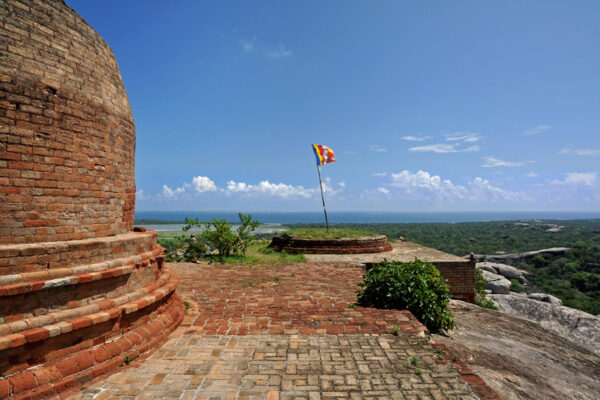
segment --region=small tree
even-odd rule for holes
[[[226,257],[235,254],[245,254],[247,247],[247,243],[251,237],[251,233],[258,227],[259,222],[253,219],[251,215],[246,215],[239,213],[240,224],[236,232],[231,231],[231,226],[226,219],[218,219],[214,218],[209,222],[200,222],[198,218],[194,219],[186,218],[185,221],[186,225],[182,228],[185,232],[194,226],[199,227],[205,227],[201,233],[201,237],[211,244],[218,252],[221,257]]]

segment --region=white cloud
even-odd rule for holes
[[[583,156],[599,156],[600,154],[600,149],[576,149],[564,148],[558,153],[563,154],[571,154]]]
[[[314,192],[314,189],[308,189],[301,186],[295,186],[282,183],[272,183],[267,180],[263,181],[256,185],[248,184],[241,182],[236,182],[232,180],[227,183],[227,187],[223,190],[227,193],[263,194],[265,195],[285,198],[296,197],[300,197],[307,198],[311,197]]]
[[[455,133],[443,135],[446,137],[446,141],[458,141],[463,142],[472,143],[476,142],[480,140],[482,136],[481,135],[477,133],[467,132],[457,132]]]
[[[384,177],[388,174],[385,172],[377,172],[379,173],[374,173],[373,176],[380,177]]]
[[[399,173],[392,173],[391,176],[392,179],[391,186],[400,188],[411,197],[420,198],[425,198],[437,200],[452,199],[461,199],[466,198],[467,192],[464,187],[455,185],[449,180],[443,180],[437,175],[430,175],[428,172],[420,170],[415,173],[405,170]]]
[[[378,152],[387,152],[388,150],[388,149],[381,147],[383,146],[375,145],[371,145],[370,148],[371,151]]]
[[[528,164],[534,163],[536,162],[531,160],[515,162],[505,161],[498,159],[494,157],[483,157],[484,163],[482,166],[487,168],[496,167],[515,167],[522,166]]]
[[[476,145],[465,148],[460,147],[460,143],[455,143],[451,144],[433,144],[429,145],[419,146],[412,147],[407,150],[417,152],[432,152],[440,154],[447,153],[469,152],[480,151],[480,146]]]
[[[269,50],[266,51],[267,56],[271,58],[277,59],[284,58],[288,57],[292,55],[291,51],[286,49],[284,45],[279,45],[277,48]]]
[[[493,185],[489,180],[477,177],[463,185],[453,183],[451,180],[443,179],[438,175],[433,175],[426,171],[420,170],[414,173],[407,170],[397,173],[391,173],[391,182],[384,187],[379,187],[377,191],[397,197],[422,202],[436,202],[440,203],[502,201],[511,201],[525,198],[521,192],[512,192]]]
[[[551,129],[552,129],[552,127],[548,125],[538,125],[524,131],[523,134],[528,136],[530,135],[534,135],[542,133]]]
[[[597,173],[593,172],[589,172],[587,173],[565,173],[566,176],[564,180],[555,180],[551,182],[554,184],[559,184],[578,185],[593,186],[597,184]]]
[[[169,199],[176,199],[186,191],[185,187],[184,186],[173,189],[167,185],[163,185],[162,190],[162,197]]]
[[[146,200],[151,198],[153,196],[149,195],[146,195],[143,190],[144,189],[140,189],[136,191],[136,199],[141,200]]]
[[[534,172],[530,172],[526,174],[525,177],[530,178],[534,178],[539,177],[539,174]]]
[[[408,141],[423,141],[433,138],[430,136],[425,136],[421,137],[413,136],[403,136],[401,139]]]
[[[201,176],[197,176],[192,179],[192,185],[195,190],[199,193],[217,191],[217,188],[215,184],[212,180],[207,177]]]

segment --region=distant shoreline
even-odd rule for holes
[[[553,221],[568,220],[593,220],[600,219],[600,212],[545,212],[541,211],[489,212],[409,212],[405,213],[395,212],[342,212],[330,211],[328,214],[330,223],[335,224],[351,223],[356,224],[393,223],[456,223],[502,221],[514,221],[537,220]],[[135,217],[134,225],[156,225],[183,224],[186,217],[197,218],[201,221],[208,221],[214,218],[226,219],[231,223],[236,223],[238,219],[237,212],[225,211],[137,211]],[[323,212],[245,212],[253,215],[254,218],[264,224],[276,224],[319,223],[323,222]]]

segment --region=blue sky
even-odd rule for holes
[[[344,2],[284,2],[112,1],[66,0],[104,38],[115,52],[132,107],[137,131],[136,170],[137,210],[319,211],[321,206],[315,163],[310,143],[324,144],[335,150],[337,162],[322,167],[329,210],[424,211],[600,210],[600,23],[600,1],[536,1]]]

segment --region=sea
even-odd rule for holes
[[[565,212],[561,211],[521,211],[499,212],[368,212],[342,212],[332,211],[328,213],[329,223],[428,223],[441,222],[448,223],[471,222],[483,222],[488,221],[549,219],[556,220],[587,219],[600,219],[600,212],[574,211]],[[233,223],[239,221],[237,212],[227,211],[136,211],[135,219],[147,219],[182,222],[186,218],[197,218],[201,221],[208,221],[214,218],[225,219]],[[262,224],[324,223],[324,217],[323,212],[244,212],[244,214],[250,214]],[[148,227],[151,225],[142,225]]]

